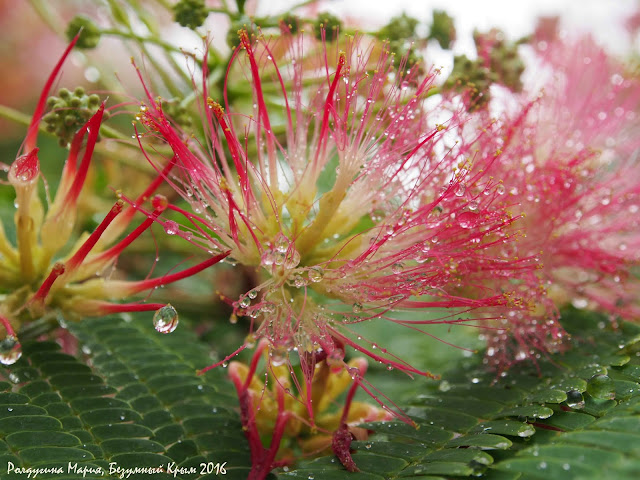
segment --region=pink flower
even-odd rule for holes
[[[257,339],[267,339],[270,364],[275,368],[298,355],[308,393],[317,363],[323,358],[334,369],[349,368],[355,381],[383,405],[361,375],[343,362],[348,347],[407,374],[430,375],[412,367],[382,346],[362,339],[355,325],[376,317],[417,330],[434,323],[467,323],[457,316],[482,307],[504,308],[513,302],[499,290],[483,286],[488,277],[507,280],[518,270],[532,268],[526,259],[506,262],[489,254],[494,243],[509,241],[504,233],[513,221],[504,207],[494,208],[499,186],[486,172],[495,159],[494,153],[482,157],[473,150],[477,139],[464,143],[458,133],[465,128],[466,110],[448,106],[431,96],[435,72],[421,78],[401,61],[397,67],[385,47],[357,35],[333,44],[284,34],[277,47],[260,36],[252,41],[247,32],[240,31],[241,46],[234,53],[225,91],[233,78],[247,75],[253,92],[253,112],[241,115],[209,98],[204,81],[203,122],[207,137],[202,145],[174,127],[150,92],[139,116],[151,135],[164,139],[172,148],[178,165],[173,185],[191,206],[194,214],[171,205],[191,222],[191,229],[178,230],[173,222],[159,219],[170,232],[187,238],[213,254],[230,250],[231,261],[257,268],[261,280],[243,296],[231,300],[236,316],[251,317],[251,329],[243,348],[253,345]],[[395,311],[425,311],[427,319],[398,319]],[[314,419],[311,396],[305,399],[311,423]]]
[[[537,275],[524,279],[521,288],[529,289],[531,301],[528,310],[510,312],[504,320],[505,331],[490,339],[489,360],[503,366],[556,347],[564,334],[556,321],[558,308],[569,302],[578,308],[589,307],[627,318],[637,318],[640,309],[637,303],[639,284],[631,270],[640,260],[640,244],[638,212],[640,208],[640,170],[637,108],[640,104],[640,85],[626,73],[623,67],[589,38],[585,37],[574,41],[555,40],[537,44],[540,64],[536,87],[540,85],[540,77],[545,78],[539,97],[522,109],[520,99],[516,99],[516,109],[505,114],[501,122],[505,132],[502,153],[494,166],[493,173],[504,184],[503,202],[525,217],[519,224],[524,234],[521,239],[502,251],[506,259],[536,255],[542,265]],[[514,339],[513,348],[506,348],[508,337]]]

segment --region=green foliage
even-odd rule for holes
[[[454,19],[445,12],[447,11],[437,10],[433,10],[433,19],[428,38],[431,39],[435,39],[443,49],[448,49],[451,47],[451,43],[456,40],[456,31],[454,21]]]
[[[538,365],[518,364],[499,378],[482,366],[479,356],[464,359],[438,383],[422,384],[402,406],[420,427],[416,428],[398,421],[366,425],[374,433],[366,440],[353,442],[354,458],[362,472],[349,475],[333,456],[302,460],[295,469],[276,471],[277,477],[311,479],[426,479],[477,476],[489,479],[550,478],[636,478],[640,470],[640,327],[624,323],[615,331],[603,318],[570,310],[563,321],[573,337],[573,349],[539,360]],[[226,478],[246,479],[251,460],[236,410],[235,392],[222,368],[197,377],[196,370],[212,363],[208,348],[183,325],[167,336],[156,332],[145,313],[129,321],[117,317],[87,320],[69,327],[81,346],[78,356],[66,355],[55,342],[23,344],[23,358],[3,371],[0,387],[0,478],[12,480],[25,476],[6,473],[8,461],[21,468],[65,467],[87,468],[86,478],[101,478],[90,469],[109,471],[110,462],[122,468],[169,465],[184,469],[194,467],[198,474],[156,473],[148,478],[169,479],[217,478],[214,472],[200,477],[201,465],[225,464]],[[63,478],[53,474],[39,474],[37,478]],[[384,390],[392,399],[395,392]]]
[[[367,441],[353,442],[353,457],[362,472],[349,477],[355,479],[390,479],[401,478],[426,479],[479,476],[486,479],[553,478],[638,478],[640,466],[640,328],[625,323],[618,331],[605,325],[603,318],[568,312],[565,319],[568,330],[574,334],[574,344],[571,350],[539,361],[537,366],[520,364],[499,378],[479,365],[476,359],[467,361],[448,375],[436,386],[429,388],[405,405],[405,410],[420,427],[416,429],[401,422],[374,423],[366,426],[375,432]],[[331,456],[301,462],[297,469],[282,474],[284,478],[346,478],[341,465]],[[580,394],[582,401],[572,403],[570,396]]]
[[[186,469],[193,467],[199,473],[203,465],[225,463],[226,478],[246,478],[249,459],[240,423],[235,412],[228,407],[234,404],[233,387],[226,381],[223,370],[199,377],[195,370],[211,363],[207,350],[186,328],[165,336],[154,331],[148,320],[128,323],[119,318],[105,318],[74,325],[72,331],[82,343],[85,354],[81,359],[62,353],[58,344],[47,342],[23,345],[23,358],[4,373],[7,381],[0,383],[0,462],[0,475],[3,479],[22,478],[15,474],[7,474],[8,461],[21,468],[38,468],[63,466],[67,474],[68,463],[109,472],[109,464],[114,463],[121,468],[169,466]],[[153,474],[154,479],[174,478],[172,472]],[[38,478],[61,478],[55,474],[39,474]],[[184,479],[201,478],[197,474],[175,476]],[[100,478],[89,474],[84,478]]]

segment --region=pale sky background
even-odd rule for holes
[[[562,19],[562,24],[568,31],[583,30],[592,32],[598,40],[619,53],[629,44],[629,36],[623,25],[624,20],[640,6],[639,0],[381,0],[329,0],[324,2],[322,9],[342,16],[347,15],[363,25],[375,27],[384,25],[391,17],[404,11],[425,23],[430,24],[432,9],[444,9],[454,17],[458,34],[456,53],[474,51],[471,35],[472,29],[486,30],[492,27],[500,28],[506,33],[508,38],[516,39],[532,31],[538,16],[560,15]],[[288,0],[260,0],[257,14],[286,12],[295,2]]]

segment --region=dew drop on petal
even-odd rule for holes
[[[478,223],[479,219],[479,215],[471,212],[464,212],[457,216],[457,219],[460,227],[467,229],[475,227]]]
[[[165,334],[170,333],[176,330],[179,321],[178,318],[178,314],[175,308],[169,304],[166,305],[155,312],[153,319],[153,323],[156,330],[161,333]]]
[[[391,268],[393,273],[396,274],[398,274],[402,272],[404,267],[402,263],[398,262],[398,263],[393,264]]]
[[[315,283],[319,282],[323,279],[324,273],[322,268],[318,267],[313,267],[315,268],[311,268],[308,272],[308,277],[310,281]]]
[[[289,241],[285,236],[280,234],[276,239],[275,242],[275,247],[278,252],[283,253],[287,252],[289,248]]]
[[[165,232],[169,235],[174,235],[178,233],[179,231],[179,227],[178,225],[175,221],[169,220],[165,222],[164,226]]]
[[[505,192],[505,188],[503,184],[498,184],[495,190],[498,195],[503,195]]]

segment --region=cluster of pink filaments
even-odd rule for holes
[[[162,104],[149,91],[139,117],[152,137],[160,137],[171,146],[177,166],[168,180],[192,207],[194,213],[171,207],[185,216],[192,228],[179,228],[172,220],[159,220],[166,228],[213,253],[229,251],[231,261],[256,268],[260,279],[252,290],[232,302],[236,316],[250,316],[250,333],[241,349],[267,338],[271,364],[285,364],[293,353],[310,361],[303,368],[305,384],[310,385],[319,356],[337,368],[346,368],[344,357],[348,347],[388,366],[411,374],[426,375],[379,346],[360,338],[355,324],[378,317],[419,331],[428,324],[469,322],[460,316],[481,308],[518,308],[519,302],[503,289],[485,286],[488,279],[508,281],[516,272],[532,270],[528,258],[506,260],[491,254],[495,247],[513,241],[509,229],[514,219],[499,201],[502,185],[485,173],[496,159],[495,152],[479,155],[475,146],[490,130],[477,129],[476,138],[464,139],[466,110],[430,98],[436,75],[432,72],[422,78],[402,61],[397,68],[385,46],[357,36],[327,44],[284,32],[277,45],[240,31],[241,44],[231,59],[225,93],[233,75],[245,73],[253,91],[253,115],[236,115],[227,100],[224,107],[208,97],[204,80],[203,124],[207,137],[203,145],[182,133],[163,113]],[[392,312],[416,309],[441,312],[426,320],[400,320]],[[359,374],[353,379],[370,392]]]
[[[640,312],[637,302],[640,287],[630,269],[640,261],[640,240],[638,236],[640,201],[640,164],[638,160],[640,141],[635,133],[638,125],[637,109],[640,104],[640,89],[636,80],[626,78],[624,69],[589,38],[567,41],[547,36],[535,44],[541,72],[548,72],[548,77],[538,76],[527,91],[543,91],[533,102],[524,95],[510,98],[516,106],[509,105],[499,121],[505,133],[501,156],[492,166],[492,174],[501,179],[505,189],[504,202],[511,204],[514,213],[524,216],[518,226],[523,233],[522,238],[503,252],[506,258],[535,256],[540,264],[537,274],[519,278],[520,287],[530,292],[531,309],[509,311],[500,324],[505,328],[497,334],[489,334],[489,361],[502,368],[552,349],[559,345],[564,332],[557,322],[559,307],[571,302],[576,308],[595,308],[617,317],[636,318]]]

